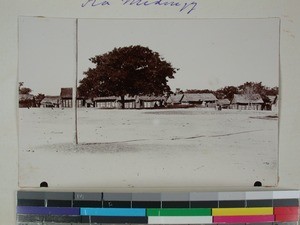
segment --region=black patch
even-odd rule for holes
[[[91,216],[91,223],[130,223],[147,224],[148,222],[148,217],[133,217],[115,216]]]
[[[222,208],[227,208],[242,207],[246,207],[246,202],[245,200],[241,201],[243,200],[240,201],[239,200],[235,201],[219,201],[219,207]]]
[[[247,200],[247,207],[272,207],[273,205],[273,201],[271,200]]]
[[[186,201],[163,201],[162,204],[162,208],[189,208],[190,202]]]
[[[47,203],[47,207],[71,207],[72,205],[71,201],[65,200],[48,200]]]
[[[131,208],[131,202],[129,201],[103,201],[103,207],[106,208]]]
[[[81,222],[84,223],[90,223],[91,219],[90,221],[90,216],[81,216]]]
[[[216,201],[191,201],[191,208],[218,208],[218,202]]]
[[[136,201],[132,202],[132,208],[161,208],[161,202],[155,201]]]
[[[45,204],[44,200],[36,200],[22,199],[18,199],[17,204],[19,206],[45,206]]]
[[[273,205],[274,207],[287,206],[299,206],[299,199],[274,199],[273,201]]]
[[[102,202],[100,201],[83,201],[79,200],[81,201],[73,201],[73,207],[88,207],[95,208],[93,207],[98,208],[102,208]]]

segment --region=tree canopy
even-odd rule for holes
[[[90,98],[102,96],[121,96],[122,108],[124,108],[124,96],[145,95],[162,95],[171,91],[168,85],[168,79],[174,78],[174,75],[178,69],[174,68],[171,64],[162,58],[159,53],[153,51],[147,47],[138,45],[134,46],[115,48],[110,52],[90,58],[90,61],[95,64],[95,68],[90,68],[84,73],[85,77],[80,81],[79,90],[82,95]]]
[[[219,99],[227,99],[232,100],[234,96],[234,94],[244,94],[249,96],[250,97],[256,95],[254,94],[259,94],[265,102],[269,102],[271,100],[267,97],[270,95],[270,96],[274,96],[278,95],[279,89],[278,87],[273,87],[271,88],[266,86],[261,83],[263,82],[246,82],[241,85],[237,86],[226,86],[215,91],[207,89],[189,89],[183,92],[186,93],[212,93]]]
[[[19,82],[19,94],[30,94],[32,91],[33,90],[27,87],[24,87],[24,82]]]

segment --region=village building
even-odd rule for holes
[[[40,107],[47,108],[59,108],[60,106],[60,96],[45,96],[40,103]]]
[[[124,108],[127,109],[133,109],[137,108],[136,97],[137,96],[132,96],[126,95],[124,98],[125,103],[124,104]],[[121,99],[121,97],[119,97],[117,101],[118,105],[118,108],[122,108]]]
[[[215,107],[218,99],[211,93],[184,93],[184,95],[181,101],[182,103],[183,104],[192,105],[200,107]]]
[[[227,99],[218,99],[217,101],[217,105],[221,106],[222,108],[226,108],[225,109],[230,107],[230,101]]]
[[[106,96],[102,97],[97,97],[93,99],[96,108],[106,109],[121,108],[122,108],[121,99],[121,97],[113,96]],[[124,98],[125,103],[124,104],[124,108],[127,109],[132,109],[136,108],[136,99],[137,98],[126,95]]]
[[[117,101],[118,97],[114,96],[109,96],[107,97],[97,97],[93,99],[94,101],[95,107],[98,108],[102,108],[106,109],[113,108],[117,108]]]
[[[73,106],[72,97],[72,93],[73,89],[71,88],[61,88],[60,99],[61,97],[61,107],[64,108],[72,108]],[[77,107],[83,107],[85,106],[85,102],[84,98],[80,96],[79,92],[77,92],[77,96],[76,100],[77,104]]]
[[[161,96],[132,96],[126,95],[124,98],[124,108],[127,109],[135,109],[150,108],[163,107],[164,101],[165,101],[165,97]],[[98,108],[105,109],[122,108],[121,97],[113,96],[106,96],[102,97],[97,97],[93,99],[94,101],[95,107]]]
[[[30,94],[19,94],[19,106],[20,108],[24,108],[35,107],[36,106],[35,101],[34,95]]]
[[[262,109],[264,102],[259,94],[250,94],[252,95],[246,94],[234,94],[234,95],[233,99],[231,103],[231,107],[232,109],[249,110],[262,110]]]
[[[180,105],[182,101],[184,95],[182,94],[172,94],[167,98],[166,103],[169,105]]]
[[[94,105],[94,101],[90,98],[88,99],[86,99],[85,102],[85,107],[89,108],[92,107],[96,107]]]
[[[162,107],[164,106],[165,98],[166,97],[160,96],[155,96],[151,95],[153,96],[137,96],[136,99],[137,99],[136,103],[136,108],[157,108]]]

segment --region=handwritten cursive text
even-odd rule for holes
[[[187,14],[189,14],[194,10],[196,9],[197,5],[197,3],[193,1],[189,2],[184,2],[184,3],[177,1],[158,0],[122,0],[123,4],[124,5],[143,6],[164,6],[177,7],[179,8],[179,12],[187,12]]]
[[[124,6],[128,6],[143,7],[151,6],[170,7],[177,8],[179,12],[184,12],[188,14],[189,14],[195,10],[196,10],[197,4],[199,4],[195,1],[191,0],[185,0],[181,1],[179,0],[175,1],[169,0],[120,0],[118,1],[116,0],[112,3],[118,3]],[[111,6],[111,0],[84,0],[84,3],[81,4],[81,7],[92,6],[90,7],[103,6]]]
[[[85,7],[86,6],[90,3],[90,5],[94,7],[97,6],[110,6],[110,2],[108,1],[104,1],[92,0],[88,0],[84,3],[82,3],[81,7]]]

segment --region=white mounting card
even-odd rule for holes
[[[279,19],[138,19],[71,19],[19,17],[19,187],[38,187],[43,180],[51,187],[180,187],[221,186],[252,186],[258,180],[265,186],[276,186],[278,178],[278,151]]]

